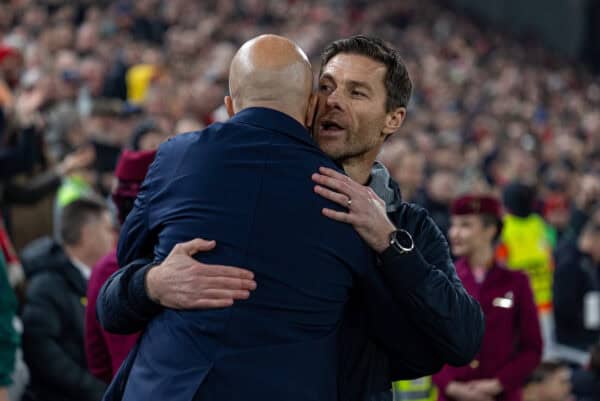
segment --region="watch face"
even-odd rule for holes
[[[404,230],[398,230],[396,233],[396,241],[400,247],[405,249],[406,250],[412,250],[413,246],[413,242],[412,238],[408,232]]]

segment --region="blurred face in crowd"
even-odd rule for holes
[[[570,213],[567,196],[563,195],[556,195],[549,198],[546,202],[544,213],[544,219],[552,226],[558,229],[564,229],[568,226],[570,218]]]
[[[403,190],[406,188],[412,190],[418,189],[421,185],[424,179],[425,159],[422,154],[416,152],[412,152],[407,154],[399,161],[399,165],[395,172],[394,177],[398,182]]]
[[[433,201],[443,204],[450,204],[455,197],[456,188],[458,183],[458,180],[455,174],[449,171],[441,170],[437,170],[431,177],[428,184],[428,193]]]
[[[405,109],[397,116],[394,111],[387,113],[386,108],[387,93],[384,83],[387,68],[384,64],[362,55],[340,53],[332,58],[323,68],[318,90],[319,102],[314,131],[315,140],[324,152],[336,161],[342,162],[352,159],[375,158],[385,139],[399,128],[405,115]]]
[[[481,248],[490,247],[497,230],[494,225],[485,225],[481,215],[469,214],[467,215],[453,215],[451,218],[451,226],[449,230],[449,237],[451,245],[451,249],[453,254],[458,257],[468,256],[473,254]]]
[[[150,150],[156,150],[160,145],[166,138],[166,135],[165,135],[159,131],[153,130],[143,135],[139,142],[139,150],[143,151]]]
[[[82,229],[80,245],[90,257],[90,260],[95,260],[97,261],[112,250],[115,244],[116,238],[116,233],[110,213],[106,210],[98,218],[92,219]]]
[[[0,77],[5,78],[8,84],[12,86],[17,84],[20,77],[21,72],[23,65],[23,61],[21,55],[10,55],[4,58],[0,64]]]
[[[81,62],[80,72],[83,79],[86,83],[91,91],[92,95],[97,96],[101,95],[102,88],[104,81],[104,68],[103,63],[96,59],[88,59]]]

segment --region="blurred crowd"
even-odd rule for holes
[[[151,151],[170,136],[200,129],[227,116],[222,104],[227,91],[229,64],[239,44],[261,33],[278,33],[295,41],[305,50],[317,71],[320,51],[329,41],[361,32],[383,37],[401,50],[415,87],[404,126],[386,144],[380,158],[399,184],[405,200],[423,205],[446,235],[451,225],[451,202],[464,193],[484,193],[501,199],[507,213],[496,257],[529,273],[543,328],[546,356],[562,360],[566,365],[545,362],[528,383],[523,396],[526,401],[566,401],[571,390],[559,392],[539,385],[566,366],[574,367],[574,392],[587,376],[596,389],[576,394],[580,400],[599,400],[600,349],[589,352],[600,336],[600,80],[576,63],[570,63],[533,42],[510,37],[451,11],[431,0],[270,1],[266,0],[118,0],[110,1],[12,0],[0,4],[0,240],[5,277],[0,279],[0,336],[0,400],[19,400],[28,385],[28,369],[40,377],[44,367],[58,373],[80,369],[68,382],[77,387],[75,400],[92,399],[102,391],[102,374],[98,380],[86,371],[82,333],[70,333],[71,361],[58,366],[52,361],[39,361],[26,344],[39,344],[39,336],[66,334],[27,328],[27,307],[34,321],[45,318],[43,310],[32,313],[31,290],[25,286],[65,249],[85,265],[94,266],[102,256],[96,248],[106,239],[100,226],[69,223],[71,218],[104,213],[104,205],[79,205],[65,215],[65,207],[85,197],[108,198],[116,184],[115,169],[122,150]],[[84,301],[71,312],[81,315],[81,322],[68,330],[82,330]],[[17,317],[25,310],[25,340],[20,347],[23,326]],[[38,288],[36,302],[49,302],[42,288]]]

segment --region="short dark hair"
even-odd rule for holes
[[[362,55],[370,58],[383,64],[387,67],[386,75],[384,84],[387,92],[386,107],[386,111],[391,111],[399,107],[407,107],[409,102],[412,90],[412,83],[405,64],[398,51],[393,47],[379,38],[363,35],[358,35],[338,40],[331,43],[325,48],[321,55],[321,63],[320,76],[325,66],[332,58],[341,53]]]
[[[554,361],[544,361],[533,371],[527,379],[525,384],[538,383],[543,382],[558,371],[566,367],[566,365],[560,362]]]
[[[80,242],[82,228],[92,220],[100,217],[105,212],[109,210],[106,204],[102,200],[95,198],[87,197],[78,199],[65,206],[61,212],[60,225],[60,236],[63,244],[68,245],[75,245]]]

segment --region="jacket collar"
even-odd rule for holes
[[[77,293],[82,296],[85,296],[86,292],[87,285],[87,281],[80,270],[69,260],[69,263],[63,267],[62,276]]]
[[[376,194],[386,202],[386,211],[389,213],[395,212],[400,206],[402,202],[399,186],[393,180],[389,172],[384,165],[377,161],[376,161],[372,167],[369,185]]]
[[[317,146],[307,129],[293,118],[283,113],[273,109],[258,107],[252,107],[241,110],[228,121],[232,123],[241,123],[281,133],[294,138],[300,141],[317,148]]]

